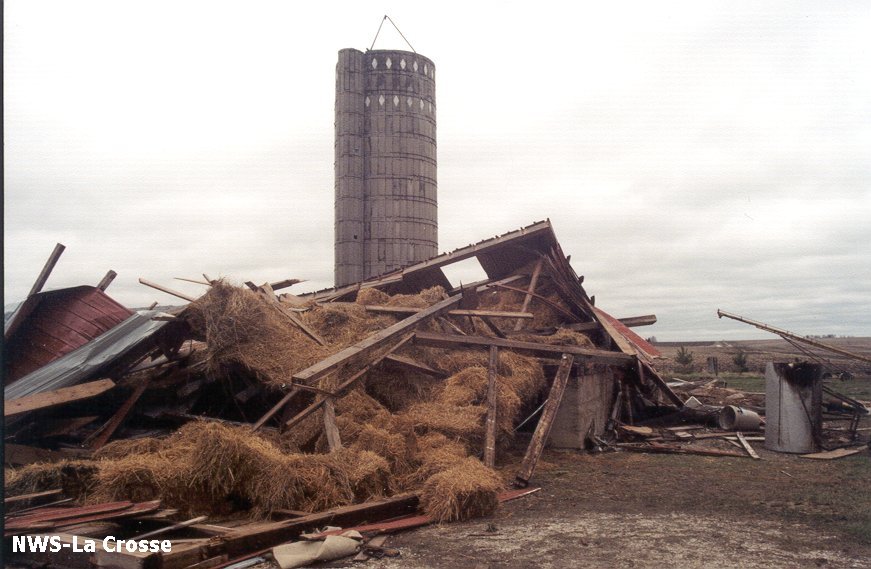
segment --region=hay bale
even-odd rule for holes
[[[504,487],[504,483],[495,471],[485,466],[477,459],[469,457],[449,468],[432,476],[424,483],[421,495],[421,506],[426,513],[438,522],[445,522],[463,520],[490,515],[495,512],[498,505],[498,494]]]
[[[595,348],[595,346],[588,336],[580,332],[564,328],[558,328],[556,332],[550,335],[528,334],[522,334],[515,337],[517,340],[544,343],[550,345],[577,346],[588,348]]]
[[[367,311],[362,305],[354,304],[342,304],[338,305],[324,304],[316,306],[301,316],[302,320],[313,329],[330,344],[331,350],[347,347],[363,339],[368,336],[389,326],[395,322],[394,318],[389,315],[375,313]]]
[[[400,480],[404,488],[417,488],[433,475],[448,469],[465,459],[468,455],[468,449],[462,441],[451,439],[440,433],[430,432],[416,437],[413,457],[419,466],[412,472]]]
[[[358,291],[355,302],[360,305],[386,305],[391,296],[375,288],[364,288]]]
[[[206,353],[208,371],[221,378],[240,367],[247,370],[260,381],[277,385],[289,383],[293,373],[305,368],[326,356],[331,351],[316,343],[292,323],[285,314],[250,290],[236,287],[220,281],[198,300],[190,304],[184,313],[184,317],[195,334],[203,338],[207,345]]]
[[[16,470],[13,478],[5,481],[5,495],[14,496],[61,488],[66,496],[76,498],[81,498],[88,494],[93,487],[98,469],[96,461],[82,460],[63,460],[58,462],[30,464]]]
[[[481,439],[483,434],[483,419],[487,411],[483,406],[468,405],[462,406],[452,405],[440,402],[427,402],[412,406],[409,410],[396,416],[397,427],[406,431],[421,434],[433,431],[438,432],[452,438],[461,438],[472,441]]]
[[[406,472],[411,468],[410,463],[409,451],[405,436],[400,433],[391,431],[371,425],[366,424],[361,427],[353,444],[352,448],[362,451],[372,452],[387,460],[394,475]]]
[[[394,306],[420,308],[426,308],[444,299],[445,289],[440,286],[436,286],[423,290],[416,294],[397,294],[390,296],[386,304],[389,306]]]
[[[342,470],[356,502],[361,502],[372,499],[383,497],[391,492],[395,485],[389,462],[385,457],[371,451],[354,448],[347,448],[325,455],[326,459],[334,463],[334,468]]]
[[[120,439],[109,443],[92,454],[93,458],[98,460],[113,459],[118,459],[133,455],[151,453],[155,453],[161,450],[164,444],[164,440],[152,437],[144,437],[136,439]]]

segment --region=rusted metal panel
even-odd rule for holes
[[[132,316],[133,312],[112,299],[94,286],[80,286],[72,288],[46,292],[32,295],[18,310],[5,330],[6,341],[5,352],[7,384],[32,372],[88,343]]]

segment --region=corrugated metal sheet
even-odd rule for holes
[[[69,353],[93,340],[131,316],[133,312],[112,299],[102,291],[92,286],[80,286],[36,294],[27,299],[5,323],[5,350],[6,382],[10,383]]]
[[[70,386],[95,376],[119,359],[132,353],[150,340],[151,336],[168,323],[164,321],[151,320],[160,311],[144,311],[135,314],[93,340],[58,359],[6,386],[4,396],[7,400]]]

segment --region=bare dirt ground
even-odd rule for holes
[[[589,454],[547,452],[535,483],[543,488],[537,493],[503,505],[494,517],[462,523],[428,527],[391,537],[387,546],[400,548],[402,558],[369,561],[366,566],[379,568],[414,567],[452,568],[457,567],[616,567],[657,568],[665,566],[695,568],[722,566],[756,568],[787,567],[871,567],[871,460],[867,453],[838,461],[819,462],[758,450],[764,460],[730,458],[619,453]]]

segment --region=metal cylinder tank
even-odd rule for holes
[[[773,363],[769,362],[766,367],[765,377],[766,385],[765,407],[766,411],[765,448],[775,451],[793,453],[811,453],[819,450],[817,442],[820,438],[822,425],[821,403],[822,399],[822,365],[807,363]]]
[[[431,60],[413,52],[390,50],[375,50],[364,53],[354,49],[344,49],[339,52],[336,85],[335,197],[335,285],[341,286],[397,269],[437,255],[437,208],[435,70]]]

